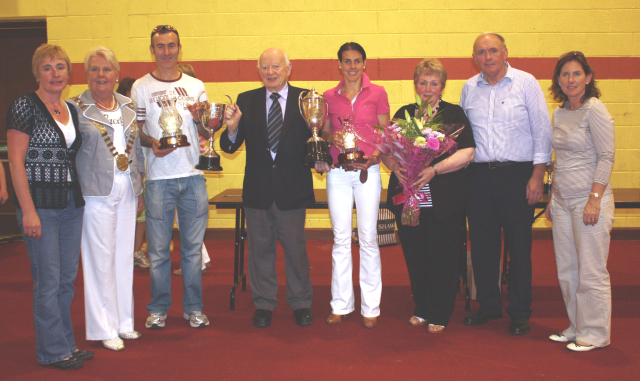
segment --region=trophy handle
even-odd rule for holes
[[[200,98],[204,93],[205,95],[206,91],[201,91],[198,96],[197,98],[197,102],[200,103]]]
[[[298,100],[299,111],[303,118],[305,117],[302,106],[302,100],[309,92],[309,90],[305,90],[300,93]]]

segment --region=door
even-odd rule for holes
[[[0,73],[0,159],[5,170],[10,200],[0,206],[0,242],[22,237],[16,220],[16,208],[12,202],[15,195],[13,189],[8,164],[7,151],[6,116],[9,106],[18,96],[37,90],[37,85],[31,67],[32,56],[38,46],[47,41],[46,21],[39,21],[27,22],[21,21],[19,22],[0,22],[0,52],[3,52],[2,69]]]

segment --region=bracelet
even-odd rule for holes
[[[431,168],[433,169],[436,176],[438,175],[438,171],[436,167],[434,166],[436,165],[432,165]]]

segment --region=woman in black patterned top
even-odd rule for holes
[[[458,274],[460,263],[461,231],[464,220],[464,210],[468,201],[468,184],[462,169],[474,158],[475,143],[469,122],[463,110],[459,106],[441,100],[441,95],[446,85],[447,73],[443,65],[436,59],[424,59],[416,68],[414,74],[415,91],[420,97],[422,102],[428,102],[436,113],[442,115],[443,123],[460,125],[465,127],[457,138],[458,148],[454,154],[447,153],[436,159],[421,171],[413,185],[415,189],[421,189],[426,196],[421,203],[419,225],[415,227],[402,225],[401,220],[403,204],[393,205],[393,197],[402,191],[401,183],[406,181],[406,170],[402,168],[391,158],[382,156],[386,166],[393,171],[389,180],[387,204],[396,216],[399,234],[409,274],[413,297],[416,304],[413,316],[408,320],[413,327],[428,324],[428,333],[441,333],[448,323],[454,309],[456,293],[459,287]],[[405,118],[405,111],[414,116],[418,104],[410,104],[399,109],[394,118]]]
[[[69,58],[61,47],[44,43],[36,50],[32,62],[32,71],[39,85],[38,91],[20,97],[13,102],[9,108],[6,121],[10,170],[15,190],[18,221],[23,233],[31,266],[31,272],[34,285],[33,306],[37,361],[43,365],[48,365],[61,369],[75,369],[81,367],[85,361],[93,356],[93,352],[78,350],[75,343],[70,314],[70,308],[74,295],[74,283],[78,268],[84,205],[75,165],[76,154],[81,144],[77,114],[72,106],[61,100],[61,94],[67,85],[71,70]]]

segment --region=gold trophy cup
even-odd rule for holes
[[[328,113],[327,105],[323,96],[313,88],[310,90],[301,92],[299,98],[299,109],[302,116],[306,122],[309,128],[312,132],[312,137],[306,141],[306,154],[304,160],[305,167],[313,168],[316,162],[321,161],[327,162],[331,166],[332,160],[331,156],[328,152],[328,144],[322,137],[318,136],[318,131],[322,129]]]
[[[163,132],[160,141],[160,149],[177,148],[191,146],[186,137],[183,133],[181,127],[183,123],[183,120],[176,107],[177,99],[160,100],[159,102],[162,108],[158,123]]]
[[[364,154],[360,149],[358,145],[359,139],[355,131],[354,120],[356,116],[351,114],[338,117],[341,122],[341,133],[343,141],[343,145],[338,156],[338,162],[335,167],[340,167],[345,169],[345,171],[357,171],[351,165],[355,163],[365,163],[368,161],[364,158]]]
[[[227,105],[223,103],[203,102],[199,101],[200,97],[206,92],[202,91],[198,97],[198,101],[196,104],[196,111],[204,128],[209,132],[210,136],[206,143],[206,149],[199,158],[199,163],[195,167],[198,169],[208,171],[222,171],[223,169],[220,165],[220,157],[214,148],[214,138],[215,132],[221,128],[223,124],[225,110]],[[226,94],[232,105],[233,103],[230,97]]]

